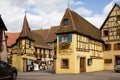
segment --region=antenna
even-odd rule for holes
[[[25,9],[25,16],[27,12]]]
[[[69,7],[69,1],[68,3],[68,9]]]

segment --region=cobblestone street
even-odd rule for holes
[[[18,75],[17,80],[120,80],[120,73],[116,73],[113,71],[107,71],[93,72],[86,73],[76,74],[54,74],[53,72],[49,71],[39,71],[37,72],[19,72]]]

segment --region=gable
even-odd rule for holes
[[[120,39],[120,31],[119,33],[120,27],[120,6],[116,4],[115,4],[107,17],[102,26],[100,29],[102,33],[102,39],[105,41],[110,41],[108,42],[113,41],[119,41]]]
[[[67,34],[71,33],[75,33],[82,34],[96,40],[102,41],[101,38],[101,33],[99,29],[98,29],[93,25],[78,14],[77,13],[73,11],[68,8],[67,9],[61,21],[60,27],[57,32],[56,34],[64,34],[69,33]],[[66,19],[70,20],[68,21],[68,25],[65,25],[64,22],[65,18]]]
[[[63,33],[74,32],[75,31],[75,27],[74,22],[72,17],[71,10],[68,8],[67,8],[65,13],[62,19],[60,24],[60,28],[58,29],[57,33]],[[68,21],[68,24],[65,24],[66,19],[67,21],[68,19],[67,23]]]
[[[53,42],[57,40],[57,35],[55,34],[57,31],[59,27],[60,26],[52,26],[49,30],[47,34],[45,39],[47,43],[48,42]]]
[[[119,22],[120,22],[120,21],[118,21],[118,17],[120,20],[120,6],[117,4],[115,4],[110,12],[104,22],[100,29],[100,30],[104,28],[112,27],[116,25],[116,22]],[[118,24],[117,23],[117,25],[118,25]]]
[[[68,8],[65,13],[61,21],[61,24],[59,24],[63,27],[64,26],[68,27],[66,26],[71,27],[72,26],[73,28],[74,24],[71,13],[69,8]],[[69,24],[65,25],[64,21],[67,20],[68,18],[68,23]]]

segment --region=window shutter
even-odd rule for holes
[[[116,42],[114,45],[114,50],[118,50],[118,46]]]
[[[72,42],[72,35],[70,35],[72,34],[68,35],[68,42]]]
[[[62,42],[62,36],[59,36],[59,42]]]

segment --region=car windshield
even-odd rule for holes
[[[120,65],[120,60],[118,60],[116,64],[119,65]]]

